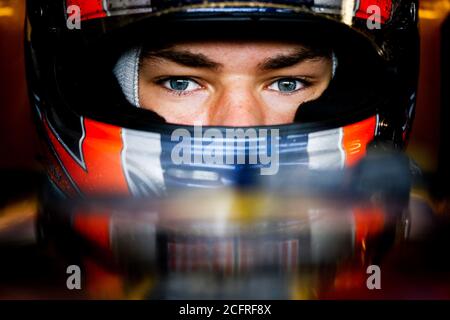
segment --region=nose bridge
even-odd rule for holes
[[[265,122],[264,107],[262,102],[259,98],[256,89],[249,85],[237,80],[221,89],[209,116],[209,122],[215,125],[234,126],[242,126],[263,125]]]

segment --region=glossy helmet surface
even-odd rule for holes
[[[284,36],[302,41],[321,41],[331,47],[338,60],[336,73],[327,90],[318,99],[305,103],[298,110],[293,124],[258,128],[279,129],[279,171],[295,168],[330,169],[354,165],[363,157],[370,143],[388,142],[396,148],[403,148],[406,144],[414,113],[418,66],[417,1],[395,0],[268,0],[250,1],[186,0],[59,0],[34,0],[27,3],[27,32],[26,37],[27,69],[30,95],[44,145],[44,157],[52,188],[61,195],[72,196],[91,194],[114,193],[137,195],[165,195],[172,187],[214,187],[239,183],[265,164],[235,165],[175,164],[170,154],[176,145],[170,135],[177,129],[184,129],[193,134],[192,154],[203,153],[202,143],[195,144],[195,127],[170,124],[155,113],[136,107],[114,69],[124,52],[143,43],[182,38],[179,29],[183,34],[216,37],[234,36],[259,38]],[[240,150],[235,144],[224,152],[251,154],[254,145],[250,143]],[[77,12],[81,21],[77,28]],[[218,127],[222,132],[228,128]]]

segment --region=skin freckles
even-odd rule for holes
[[[332,64],[330,54],[323,54],[295,43],[270,41],[256,42],[206,41],[202,42],[182,42],[163,49],[145,52],[142,59],[139,76],[139,96],[141,107],[154,111],[171,123],[190,125],[198,124],[220,126],[244,126],[286,124],[293,122],[296,111],[301,104],[307,101],[317,99],[327,87],[332,77]]]

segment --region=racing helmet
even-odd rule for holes
[[[211,188],[252,182],[257,174],[268,168],[269,164],[258,160],[249,164],[243,161],[232,164],[199,162],[177,163],[172,156],[180,141],[173,138],[173,133],[180,129],[192,135],[191,151],[193,158],[206,152],[208,141],[197,141],[196,130],[214,129],[218,134],[216,141],[223,142],[223,154],[246,159],[263,148],[269,154],[276,154],[278,163],[274,173],[304,168],[313,170],[342,168],[355,165],[372,147],[389,146],[400,150],[406,146],[414,114],[418,68],[417,0],[251,0],[229,1],[211,0],[29,0],[27,4],[26,39],[27,75],[31,100],[43,146],[43,156],[52,192],[62,196],[71,196],[111,193],[130,195],[164,195],[178,187]],[[241,145],[242,135],[229,144],[225,133],[228,127],[201,127],[169,123],[157,113],[139,107],[138,77],[142,48],[191,38],[294,39],[300,43],[320,47],[329,52],[333,62],[333,77],[328,87],[319,98],[303,103],[291,124],[240,128],[246,139]],[[249,129],[267,129],[266,137],[255,137],[247,133]],[[276,145],[267,141],[275,137]]]

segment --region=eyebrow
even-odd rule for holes
[[[193,53],[188,51],[171,49],[152,50],[145,50],[143,54],[143,59],[159,58],[163,58],[184,66],[195,68],[203,68],[216,70],[222,67],[223,65],[210,59],[206,56],[200,53]],[[265,71],[286,68],[308,60],[316,60],[327,57],[331,58],[331,53],[320,49],[316,50],[308,48],[302,48],[290,54],[281,54],[267,59],[258,65],[258,69]]]
[[[299,63],[309,60],[318,60],[324,58],[331,58],[331,52],[319,49],[317,50],[306,48],[302,48],[293,53],[285,55],[285,54],[278,55],[267,59],[263,62],[258,65],[259,69],[263,70],[263,71],[280,69],[293,66]]]
[[[171,49],[163,49],[165,50],[149,51],[145,51],[143,55],[144,58],[163,58],[184,66],[196,68],[203,68],[216,70],[223,66],[223,65],[217,62],[213,61],[204,55],[200,53],[194,53],[187,51],[183,51]]]

